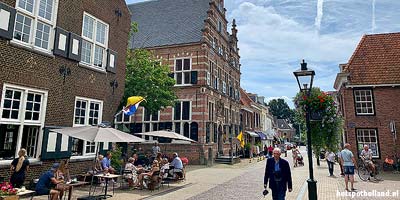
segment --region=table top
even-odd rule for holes
[[[121,175],[113,174],[105,174],[107,175],[102,174],[99,174],[95,175],[96,177],[107,178],[109,179],[114,178],[121,177]]]
[[[63,185],[70,186],[77,186],[89,184],[89,182],[79,181],[74,181],[76,182],[72,182],[68,183],[69,182],[63,183]]]
[[[19,196],[21,196],[35,193],[35,191],[26,189],[23,191],[20,190],[22,189],[16,188],[18,191],[16,195]]]

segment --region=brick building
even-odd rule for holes
[[[400,98],[400,56],[400,33],[390,33],[384,34],[364,35],[350,59],[348,63],[340,65],[340,73],[337,74],[334,86],[338,93],[337,99],[339,103],[340,110],[345,120],[344,125],[344,141],[352,144],[351,149],[355,155],[359,155],[363,145],[368,145],[372,150],[374,158],[381,159],[400,151],[400,142],[399,136],[395,141],[396,129],[399,125],[400,119],[400,102],[396,99]]]
[[[20,148],[26,148],[31,165],[31,171],[26,179],[36,178],[54,162],[58,162],[62,158],[71,158],[71,174],[80,173],[88,168],[88,162],[92,162],[95,155],[95,148],[97,144],[67,137],[48,131],[52,128],[99,124],[103,121],[112,121],[123,94],[125,73],[125,61],[130,25],[130,14],[125,2],[121,0],[74,1],[58,0],[39,1],[35,0],[1,0],[0,5],[0,72],[0,173],[0,177],[6,177],[12,159],[16,156]],[[110,144],[100,144],[103,151],[109,149]]]
[[[191,158],[192,163],[200,163],[204,164],[214,159],[216,155],[229,155],[231,135],[235,136],[239,133],[240,125],[239,119],[240,105],[239,99],[240,77],[239,50],[237,46],[237,31],[235,21],[232,22],[231,34],[228,31],[226,13],[223,0],[156,0],[129,5],[133,21],[138,23],[139,32],[134,34],[131,39],[131,48],[145,48],[151,50],[156,57],[164,64],[169,65],[176,82],[175,88],[178,101],[174,107],[170,107],[153,114],[146,113],[144,109],[138,110],[133,119],[120,119],[117,123],[128,124],[133,132],[144,132],[165,129],[169,129],[188,137],[198,142],[200,155]],[[181,150],[188,149],[183,144]],[[184,156],[189,156],[190,152],[185,152]]]

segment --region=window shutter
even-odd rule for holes
[[[107,71],[112,73],[116,73],[117,61],[117,52],[114,51],[110,49],[108,49],[107,52],[107,68],[106,66]]]
[[[4,3],[0,2],[0,37],[10,40],[13,38],[14,25],[15,21],[16,10],[13,8]]]
[[[79,62],[81,61],[81,54],[82,42],[82,38],[79,36],[73,33],[70,33],[69,36],[69,43],[68,54],[68,58]]]
[[[54,55],[58,55],[63,57],[68,58],[69,42],[69,33],[59,27],[56,27],[55,32],[55,36],[54,49],[53,51]]]
[[[44,129],[42,145],[41,160],[58,159],[67,158],[71,157],[71,150],[72,138],[63,136],[62,134],[51,132],[51,129],[62,128],[60,127],[45,127]]]
[[[191,84],[197,84],[198,76],[198,72],[196,71],[191,71]]]

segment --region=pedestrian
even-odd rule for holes
[[[161,151],[157,141],[153,144],[155,145],[152,147],[152,155],[151,159],[150,163],[151,162],[156,159],[158,153],[162,152]]]
[[[339,166],[340,166],[341,174],[339,175],[344,176],[343,167],[341,160],[341,150],[343,149],[341,146],[337,154]]]
[[[292,180],[290,168],[289,163],[285,160],[280,157],[282,151],[278,148],[273,149],[273,157],[268,159],[266,165],[264,179],[264,188],[266,189],[269,180],[269,187],[272,192],[272,196],[273,200],[284,200],[285,198],[287,188],[290,193],[292,190]]]
[[[333,172],[334,170],[335,154],[333,152],[328,150],[325,155],[325,156],[327,163],[330,176],[330,177],[334,177],[334,176]]]
[[[273,149],[274,149],[271,144],[268,148],[268,152],[270,159],[272,157]]]
[[[348,143],[346,143],[343,150],[341,152],[341,161],[344,169],[345,179],[345,187],[346,191],[349,191],[348,186],[348,182],[350,179],[351,187],[351,191],[357,190],[354,187],[354,169],[357,168],[356,161],[353,154],[349,149],[350,148],[350,144]]]
[[[25,157],[26,155],[26,150],[23,148],[21,148],[18,153],[18,155],[19,157],[14,159],[11,164],[11,168],[10,169],[12,174],[10,178],[10,181],[13,187],[16,188],[21,188],[25,180],[26,176],[26,172],[28,171],[29,167],[29,160]]]

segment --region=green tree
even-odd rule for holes
[[[316,157],[318,157],[319,153],[322,148],[335,152],[337,151],[340,140],[342,133],[342,125],[343,121],[341,117],[337,112],[337,108],[332,96],[328,95],[322,91],[318,88],[312,88],[311,93],[309,98],[304,92],[300,92],[295,96],[294,102],[296,109],[295,120],[296,118],[296,123],[301,124],[301,127],[304,127],[304,136],[306,131],[305,116],[305,110],[308,106],[311,112],[319,112],[322,116],[321,120],[314,120],[310,121],[311,135],[311,145]]]
[[[155,59],[150,51],[142,49],[127,51],[127,55],[126,66],[127,64],[125,83],[125,89],[123,101],[121,106],[125,104],[128,97],[133,96],[143,96],[147,100],[141,103],[150,113],[154,113],[168,106],[173,106],[176,99],[173,87],[175,83],[175,80],[169,76],[170,70],[168,66],[160,64],[160,60]]]
[[[272,99],[268,104],[269,108],[271,113],[279,119],[287,119],[291,122],[293,122],[294,111],[290,109],[290,108],[286,102],[285,103],[284,99]]]

